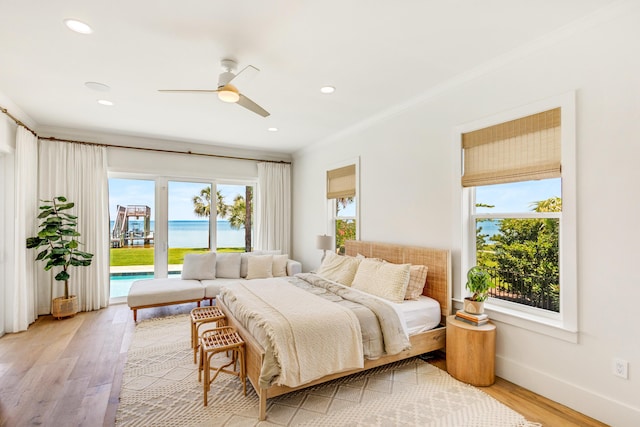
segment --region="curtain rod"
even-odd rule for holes
[[[9,113],[7,109],[0,106],[0,111],[6,115],[15,122],[18,126],[22,126],[23,127],[35,136],[37,137],[38,135],[24,123],[15,117],[10,113]]]
[[[31,129],[18,119],[9,113],[7,109],[0,106],[0,111],[5,114],[18,125],[23,127],[41,140],[46,140],[91,145],[136,150],[157,152],[175,154],[183,154],[201,156],[219,158],[233,160],[240,160],[261,162],[287,164],[292,164],[288,161],[278,160],[268,160],[236,156],[232,156],[194,152],[190,151],[185,151],[137,147],[126,146],[114,144],[110,144],[73,140],[56,138],[56,137],[39,137],[36,132]]]

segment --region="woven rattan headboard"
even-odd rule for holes
[[[428,266],[428,271],[426,284],[423,294],[436,300],[440,303],[442,315],[447,316],[451,314],[451,254],[449,250],[373,242],[357,241],[345,241],[346,255],[353,256],[360,254],[368,257],[379,258],[394,263],[407,263]]]

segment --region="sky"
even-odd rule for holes
[[[111,178],[109,182],[109,205],[110,219],[114,221],[117,210],[117,205],[145,205],[151,207],[153,216],[155,205],[155,184],[154,180],[120,179]],[[193,211],[193,197],[200,194],[201,190],[209,184],[203,183],[169,181],[169,220],[204,220],[205,218],[196,216]],[[222,192],[226,204],[232,204],[236,194],[244,194],[245,185],[218,185],[218,190]]]
[[[476,212],[481,213],[499,212],[501,213],[528,212],[532,211],[532,203],[554,197],[561,197],[561,178],[531,181],[476,187],[476,203],[482,203],[496,206],[493,208],[476,208]]]

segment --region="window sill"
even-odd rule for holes
[[[567,327],[561,320],[548,318],[498,305],[486,302],[484,307],[491,320],[510,325],[572,343],[577,343],[579,334],[577,330],[573,330]],[[462,301],[458,299],[454,299],[454,305],[456,309],[462,309]]]

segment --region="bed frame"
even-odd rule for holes
[[[246,373],[259,398],[259,420],[266,420],[266,403],[267,399],[352,374],[443,348],[445,347],[445,319],[451,312],[451,255],[449,250],[426,248],[383,243],[356,241],[346,241],[346,255],[354,256],[360,254],[365,256],[378,258],[395,263],[408,263],[428,266],[427,283],[423,294],[437,300],[440,304],[442,317],[440,326],[431,330],[410,336],[411,348],[393,356],[384,356],[375,360],[364,360],[364,369],[357,369],[329,375],[295,388],[275,385],[268,388],[259,388],[259,379],[265,351],[258,342],[233,316],[225,305],[219,299],[215,302],[225,314],[230,325],[234,326],[245,341],[246,349]]]

